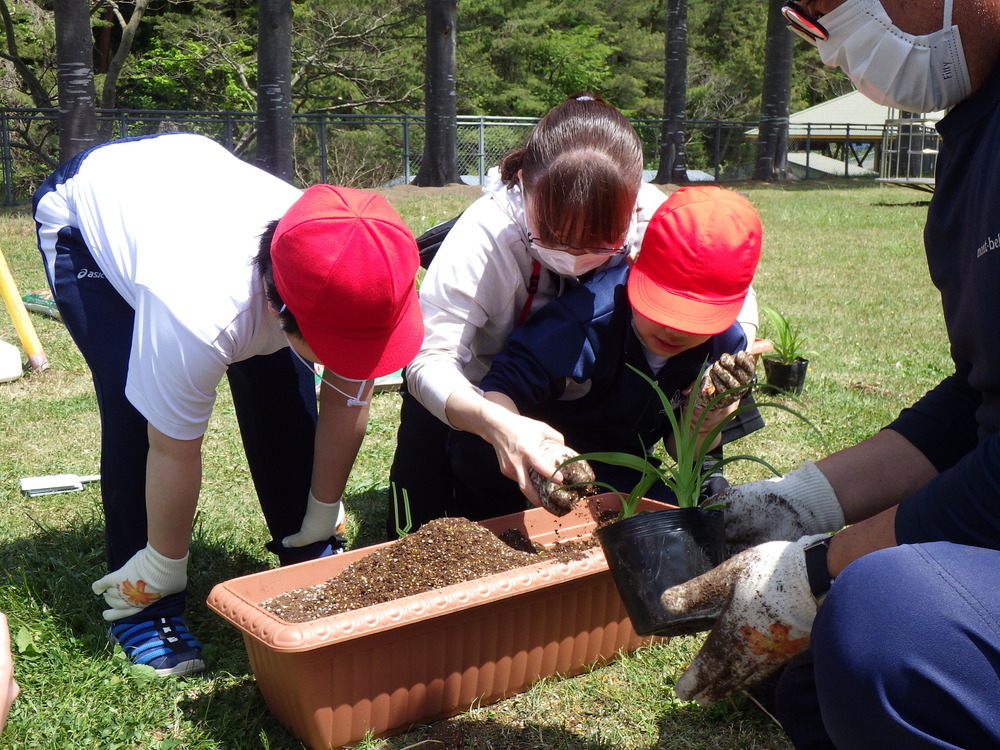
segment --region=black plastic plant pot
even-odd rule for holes
[[[680,616],[669,615],[660,605],[660,596],[667,588],[687,581],[709,570],[722,562],[725,556],[724,519],[722,511],[697,508],[680,508],[638,514],[597,529],[596,533],[605,555],[611,574],[637,634],[671,636],[695,633],[710,629],[720,613],[720,608],[705,609]]]
[[[802,393],[809,361],[800,357],[791,363],[783,363],[775,359],[765,357],[763,360],[766,383],[774,391],[791,393],[797,395]]]

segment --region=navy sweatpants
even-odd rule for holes
[[[63,320],[92,372],[101,422],[101,488],[105,522],[105,540],[109,572],[118,569],[146,544],[145,474],[148,448],[147,421],[124,396],[135,312],[104,277],[76,228],[68,227],[60,231],[53,278],[48,279]],[[310,487],[317,408],[313,374],[285,348],[271,355],[254,357],[231,365],[227,374],[252,478],[272,539],[266,546],[285,564],[312,559],[330,550],[325,541],[296,549],[281,548],[280,539],[300,530]],[[121,623],[183,613],[185,593],[167,596]]]
[[[872,553],[850,564],[836,580],[814,623],[809,653],[787,665],[778,683],[776,711],[779,719],[798,750],[867,750],[945,748],[971,750],[1000,748],[1000,551],[941,542],[897,547]]]

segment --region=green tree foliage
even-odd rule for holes
[[[721,119],[756,121],[759,112],[766,36],[766,3],[739,3],[734,0],[689,0],[689,67],[688,116],[692,119]],[[852,90],[850,82],[839,71],[823,66],[814,48],[804,42],[795,41],[790,110],[794,112]]]
[[[460,112],[516,116],[538,116],[576,91],[592,89],[631,115],[653,116],[662,109],[662,35],[656,16],[660,3],[647,0],[624,0],[616,3],[603,0],[465,0],[459,8],[459,33],[458,40]]]
[[[662,118],[665,0],[462,0],[458,10],[458,113],[537,117],[576,90],[593,89],[634,118]],[[293,24],[293,106],[296,111],[360,112],[421,111],[423,107],[424,12],[422,0],[295,0]],[[252,0],[173,0],[150,6],[118,82],[118,106],[147,109],[254,110],[256,93],[256,3]],[[688,119],[756,120],[763,75],[765,4],[720,0],[689,0]],[[7,106],[53,106],[55,87],[52,0],[0,0],[0,10],[7,9],[0,49],[0,101]],[[791,98],[792,112],[852,89],[841,73],[822,66],[814,50],[796,41]],[[99,9],[94,23],[98,33],[121,34]]]

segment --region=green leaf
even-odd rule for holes
[[[40,653],[35,644],[34,636],[31,631],[22,626],[15,637],[15,647],[18,653],[24,656],[38,656]]]

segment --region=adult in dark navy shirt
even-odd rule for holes
[[[1000,748],[1000,404],[1000,79],[1000,0],[881,0],[815,0],[785,8],[792,28],[815,43],[824,62],[841,67],[863,93],[881,103],[914,113],[951,109],[937,127],[943,140],[924,234],[930,275],[940,291],[956,370],[877,435],[813,464],[807,463],[778,480],[737,486],[724,493],[730,548],[745,550],[706,577],[664,593],[664,606],[680,612],[711,583],[729,603],[695,661],[676,684],[678,696],[708,704],[754,684],[788,663],[777,682],[776,711],[795,746],[802,748]]]

